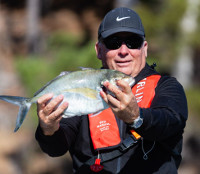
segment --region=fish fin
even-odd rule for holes
[[[20,107],[19,110],[16,122],[16,126],[14,130],[15,133],[21,126],[30,108],[32,103],[31,103],[29,98],[20,97],[16,96],[8,96],[2,95],[1,94],[0,99],[10,103],[13,104],[18,105]]]
[[[99,112],[92,113],[91,117],[92,116],[95,116],[101,113],[103,111],[97,111]]]
[[[94,70],[94,68],[86,67],[78,67],[82,70]]]
[[[33,95],[35,96],[37,95],[42,91],[48,86],[55,81],[65,75],[71,73],[70,71],[64,71],[62,72],[56,77],[52,80],[48,82],[40,89]]]
[[[65,115],[63,113],[62,118],[69,118],[71,116]]]
[[[70,71],[62,71],[59,75],[58,77],[66,75],[72,72]]]
[[[29,110],[31,106],[31,103],[26,103],[26,105],[22,105],[20,106],[16,122],[16,126],[14,130],[14,132],[17,132],[18,130],[21,126]]]
[[[75,113],[70,113],[68,112],[67,114],[63,114],[62,117],[63,118],[68,118],[76,116],[79,116],[74,114]]]
[[[132,80],[129,84],[130,87],[133,87],[135,83],[135,79],[136,78],[132,77]]]

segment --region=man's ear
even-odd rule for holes
[[[100,44],[102,43],[96,42],[95,47],[97,58],[101,60],[102,59],[101,54],[101,48]]]
[[[145,56],[147,59],[147,54],[148,46],[148,42],[146,41],[144,41],[144,46]]]

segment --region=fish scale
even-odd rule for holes
[[[19,129],[25,118],[32,104],[37,102],[38,99],[45,94],[50,93],[54,94],[54,98],[61,94],[65,97],[61,103],[61,104],[66,101],[69,103],[68,107],[63,113],[64,118],[68,117],[85,115],[93,113],[96,113],[108,108],[108,106],[104,100],[100,97],[100,91],[102,90],[103,82],[108,81],[117,87],[116,80],[123,80],[127,82],[131,87],[135,82],[134,78],[123,73],[115,70],[105,69],[98,69],[84,68],[83,70],[70,72],[63,72],[53,80],[49,82],[34,94],[33,98],[28,98],[16,96],[0,95],[0,99],[5,101],[19,106],[20,107],[17,118],[16,122],[15,133]]]

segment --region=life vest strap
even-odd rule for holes
[[[124,140],[123,141],[119,148],[123,153],[125,151],[138,142],[139,139],[137,139],[132,135],[129,136],[129,137]]]
[[[90,165],[94,164],[95,159],[99,158],[101,159],[101,163],[108,161],[109,161],[118,157],[124,154],[124,152],[128,150],[136,144],[138,143],[138,142],[141,138],[138,139],[136,138],[132,135],[129,136],[125,139],[124,139],[119,147],[119,148],[116,149],[110,152],[102,152],[99,154],[95,156],[94,156],[84,163],[82,166],[86,165]]]

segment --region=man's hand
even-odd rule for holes
[[[63,100],[63,95],[60,95],[53,99],[52,100],[53,94],[46,94],[44,95],[38,99],[37,106],[37,112],[39,119],[40,127],[42,128],[44,135],[52,135],[59,129],[59,125],[60,121],[62,118],[62,114],[64,110],[68,107],[68,103],[66,102],[65,102],[61,105],[58,108],[58,106]],[[51,99],[52,99],[50,102],[48,101]]]
[[[105,86],[107,90],[111,91],[115,96],[115,97],[103,91],[100,92],[101,97],[103,98],[105,102],[109,105],[115,115],[122,120],[127,123],[133,123],[133,122],[139,115],[139,107],[137,103],[136,99],[132,92],[131,88],[128,83],[122,80],[118,80],[117,83],[117,85],[121,88],[118,88],[115,86],[106,81],[103,85]]]

